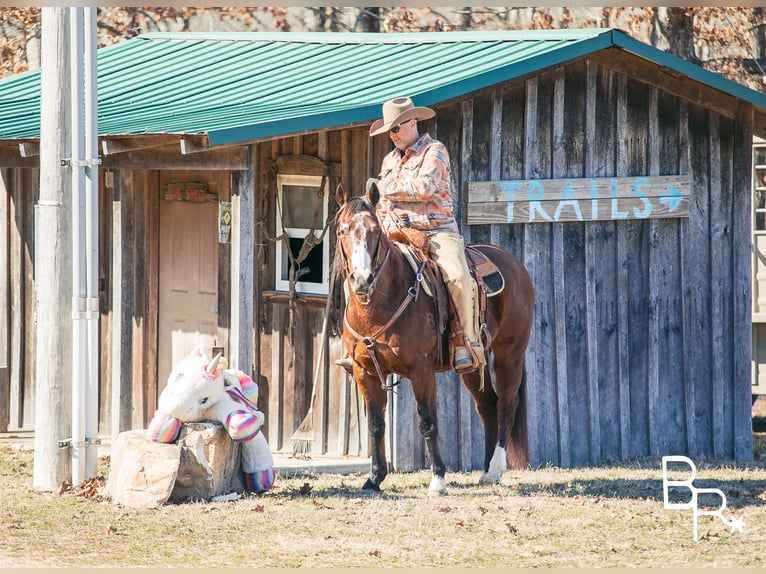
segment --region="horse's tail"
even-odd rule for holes
[[[506,442],[506,453],[508,468],[517,469],[525,469],[529,463],[527,420],[526,410],[526,369],[522,365],[522,375],[516,402],[514,424],[508,430],[508,436]]]

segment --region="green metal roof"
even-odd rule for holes
[[[207,133],[211,146],[374,120],[380,115],[380,103],[402,94],[410,94],[417,105],[430,105],[615,45],[766,110],[766,96],[611,29],[581,29],[573,30],[452,32],[378,34],[370,33],[150,33],[98,50],[99,132],[101,136],[154,133],[192,134]],[[0,80],[0,139],[39,138],[40,70],[36,70]]]

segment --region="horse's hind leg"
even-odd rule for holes
[[[518,355],[510,353],[503,357],[498,357],[496,367],[498,400],[497,404],[498,418],[498,451],[502,448],[502,467],[506,468],[506,460],[509,460],[514,468],[524,468],[528,462],[526,407],[522,387],[524,383],[524,354]]]
[[[504,451],[498,454],[498,427],[497,396],[491,383],[489,368],[486,368],[484,376],[484,388],[481,390],[481,382],[478,371],[465,374],[461,376],[464,384],[474,399],[475,407],[481,421],[484,432],[484,441],[485,449],[483,473],[479,480],[479,484],[499,482],[501,474],[505,468]],[[500,464],[502,459],[502,469]]]
[[[436,385],[434,373],[431,371],[411,378],[416,401],[417,410],[419,417],[419,426],[421,433],[425,440],[431,462],[432,479],[429,488],[429,495],[438,495],[447,494],[446,483],[444,478],[446,470],[440,451],[438,440],[437,405],[436,394]]]

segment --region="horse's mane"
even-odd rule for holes
[[[368,211],[374,214],[376,213],[375,207],[366,197],[358,196],[349,199],[339,210],[335,218],[335,223],[337,224],[342,216],[343,216],[347,213],[354,214],[364,211]]]
[[[366,197],[357,196],[349,199],[338,211],[334,221],[336,228],[342,217],[350,216],[362,212],[368,212],[377,218],[376,208]],[[333,259],[331,270],[333,277],[338,278],[342,277],[345,270],[343,259],[341,252],[341,242],[336,240],[335,251],[335,255]]]

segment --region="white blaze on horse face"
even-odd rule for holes
[[[368,233],[365,225],[364,214],[358,213],[354,217],[350,225],[351,256],[350,257],[351,268],[355,281],[359,284],[365,284],[372,273],[372,262],[368,251],[367,238]]]

